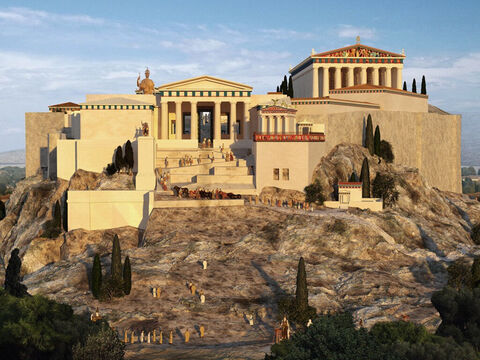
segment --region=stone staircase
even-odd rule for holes
[[[249,170],[244,159],[237,159],[233,161],[226,161],[223,155],[218,149],[177,149],[173,150],[157,149],[156,160],[157,172],[157,181],[159,175],[166,172],[170,174],[169,188],[176,186],[192,189],[202,188],[207,190],[220,189],[225,192],[230,192],[243,195],[256,195],[253,175],[249,175]],[[181,159],[186,156],[193,157],[193,165],[180,166]],[[169,166],[165,167],[165,160],[167,156]],[[156,189],[161,189],[158,185]]]

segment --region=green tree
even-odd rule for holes
[[[380,143],[380,155],[387,163],[391,163],[394,161],[394,157],[393,150],[391,145],[388,141],[384,140],[381,140]]]
[[[417,93],[416,85],[416,81],[414,77],[412,84],[412,91],[413,93]]]
[[[281,87],[277,86],[276,91],[278,94],[280,92],[280,88]]]
[[[373,128],[371,115],[369,114],[367,118],[367,121],[365,133],[365,146],[369,151],[370,155],[374,155],[374,145]]]
[[[293,84],[292,76],[290,74],[289,78],[288,87],[288,95],[291,99],[292,98],[294,97],[294,93]]]
[[[461,170],[461,175],[464,176],[468,176],[475,175],[478,173],[474,170],[476,169],[472,166],[468,167],[462,167]]]
[[[92,270],[91,276],[92,286],[92,292],[93,296],[97,299],[99,298],[101,294],[102,282],[102,272],[100,258],[98,253],[95,255]]]
[[[318,179],[316,179],[313,183],[309,185],[304,188],[304,191],[306,195],[304,200],[308,203],[314,203],[318,205],[322,205],[325,200],[325,196],[323,194],[323,188]]]
[[[381,138],[379,126],[377,125],[375,129],[374,140],[374,154],[378,156],[380,156],[381,152],[380,151],[380,146]]]
[[[105,324],[101,328],[97,333],[92,333],[86,337],[85,341],[77,343],[73,348],[73,360],[89,360],[93,359],[112,360],[120,360],[124,359],[126,345],[119,339],[115,331]]]
[[[360,181],[362,182],[362,197],[365,198],[370,198],[370,181],[369,166],[367,158],[364,158],[362,165],[360,177]]]
[[[26,286],[21,283],[22,279],[20,274],[22,261],[19,256],[19,249],[15,248],[12,252],[6,269],[5,276],[4,287],[7,292],[13,296],[18,297],[24,297],[28,294]]]
[[[447,285],[452,288],[458,290],[465,288],[472,288],[472,277],[473,273],[470,265],[462,258],[460,258],[455,260],[452,264],[449,265],[447,269],[448,279]]]
[[[427,95],[425,94],[427,94],[426,85],[425,77],[423,74],[421,84],[421,94]]]
[[[408,91],[407,88],[407,84],[405,80],[403,84],[403,89],[404,91]]]
[[[306,310],[308,307],[308,290],[306,274],[305,263],[302,256],[299,260],[297,273],[296,286],[296,305],[299,310],[302,311]]]
[[[123,151],[121,146],[119,146],[116,148],[115,155],[115,159],[114,163],[117,170],[119,172],[124,168],[124,164],[123,159],[124,159],[123,155]]]
[[[133,149],[130,140],[127,140],[125,147],[125,152],[123,162],[125,166],[128,170],[129,172],[133,169],[134,165],[134,158]]]
[[[111,262],[111,276],[112,280],[119,283],[123,283],[122,265],[121,256],[121,251],[119,239],[117,234],[116,233],[113,239],[112,249]]]
[[[375,178],[372,184],[372,191],[373,197],[382,198],[384,206],[387,207],[394,205],[398,201],[399,193],[396,189],[395,183],[395,179],[390,174],[386,173],[377,173]]]
[[[131,266],[129,256],[127,256],[124,262],[123,269],[123,275],[124,291],[125,295],[129,295],[131,291]]]
[[[355,171],[353,171],[348,181],[351,182],[358,182],[359,180],[357,175]]]
[[[474,260],[471,268],[472,280],[471,278],[472,286],[474,287],[478,287],[480,284],[480,257],[476,256]]]

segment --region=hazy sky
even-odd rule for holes
[[[0,115],[1,151],[24,147],[24,113],[31,111],[48,111],[48,105],[69,101],[84,102],[86,93],[133,93],[136,87],[136,78],[148,66],[151,70],[151,78],[158,84],[206,74],[252,85],[256,94],[274,90],[288,70],[309,55],[312,48],[319,52],[353,44],[358,34],[364,44],[396,52],[406,49],[404,76],[410,90],[412,77],[416,77],[418,86],[422,75],[426,76],[430,102],[450,112],[480,113],[480,28],[479,23],[480,1],[344,1],[220,1],[57,1],[1,1],[0,5]]]

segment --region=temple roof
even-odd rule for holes
[[[113,97],[111,98],[107,98],[98,100],[88,101],[80,104],[83,105],[152,105],[149,103],[140,101],[132,99],[120,97]]]
[[[66,103],[62,103],[48,106],[48,108],[80,108],[80,105],[72,102],[64,102]]]
[[[262,113],[295,113],[298,111],[295,109],[289,108],[281,106],[276,105],[273,105],[266,107],[261,110]]]
[[[156,91],[243,91],[248,92],[252,91],[253,87],[243,84],[210,76],[205,75],[201,76],[192,78],[170,83],[164,84],[160,86],[155,88]]]
[[[310,57],[374,57],[396,57],[405,58],[405,55],[391,52],[383,50],[360,44],[356,44],[320,53],[314,54]]]

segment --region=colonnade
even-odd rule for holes
[[[190,122],[190,139],[198,139],[198,120],[199,104],[201,109],[209,109],[213,110],[213,140],[222,140],[221,127],[222,104],[228,103],[229,125],[228,138],[234,141],[235,125],[240,120],[241,134],[240,138],[249,139],[249,111],[250,103],[246,101],[241,101],[233,100],[225,101],[214,99],[208,99],[202,98],[202,100],[192,99],[185,99],[172,101],[168,99],[161,99],[161,106],[160,131],[160,139],[165,140],[169,138],[169,104],[173,103],[176,122],[175,135],[175,140],[181,140],[183,137],[183,116],[182,105],[188,102],[190,110],[185,112],[190,113],[191,124]],[[243,110],[243,114],[238,114],[237,109],[237,104],[242,104]]]
[[[257,132],[264,134],[283,134],[296,133],[295,115],[260,115],[259,118]]]
[[[345,66],[345,64],[335,66],[331,65],[325,66],[314,64],[313,71],[313,81],[312,86],[313,90],[312,97],[319,97],[321,92],[321,96],[325,97],[329,95],[329,90],[364,84],[377,85],[402,89],[402,66],[386,66],[384,64],[372,66],[371,64],[360,66]],[[321,81],[321,87],[319,83]]]

